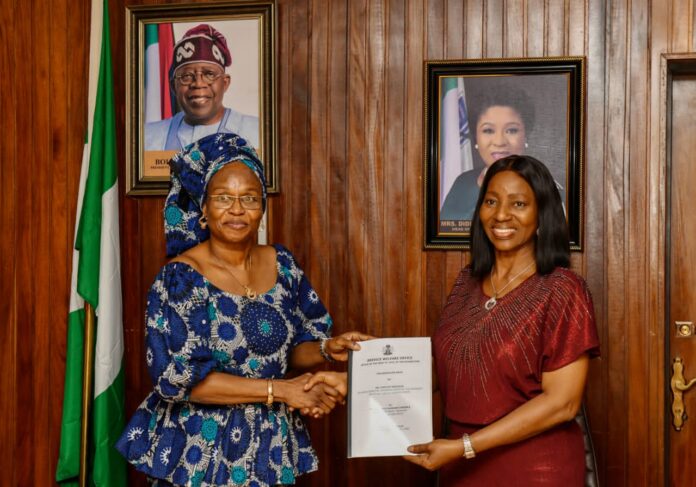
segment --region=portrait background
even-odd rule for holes
[[[522,91],[529,99],[534,110],[534,120],[532,128],[526,127],[527,147],[524,154],[533,156],[546,164],[554,178],[566,188],[568,133],[568,74],[539,74],[537,75],[519,75],[476,77],[468,77],[464,80],[467,100],[475,98],[482,91],[506,91],[512,86]],[[474,149],[474,167],[481,169],[483,164]],[[471,126],[472,146],[475,141],[475,127]]]
[[[476,99],[485,93],[495,98],[495,94],[509,91],[512,87],[527,99],[534,112],[532,127],[525,127],[528,146],[524,154],[533,156],[546,164],[555,180],[563,187],[562,196],[566,200],[567,179],[568,139],[569,122],[568,115],[568,74],[532,74],[523,75],[462,76],[466,103],[469,114],[476,103]],[[485,166],[474,146],[476,142],[476,121],[469,118],[468,131],[469,144],[467,150],[470,150],[474,169],[480,171]],[[460,172],[456,171],[446,175],[446,166],[442,156],[442,146],[440,150],[441,166],[440,204],[442,204],[453,180]]]
[[[209,24],[219,31],[225,38],[232,57],[232,64],[226,68],[225,72],[231,76],[231,84],[223,98],[223,105],[245,114],[259,117],[260,111],[259,93],[260,77],[259,43],[249,42],[249,39],[261,38],[259,18],[254,19],[238,19],[218,21],[171,22],[174,36],[174,44],[180,40],[186,31],[202,23]],[[144,96],[144,106],[148,105],[147,92]],[[162,92],[160,97],[169,96],[170,92]]]

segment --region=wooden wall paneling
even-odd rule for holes
[[[607,341],[609,378],[609,395],[613,400],[606,405],[611,421],[609,425],[609,443],[611,447],[607,452],[607,484],[612,485],[624,485],[626,472],[624,468],[627,449],[624,433],[628,426],[625,407],[627,399],[626,384],[627,363],[625,342],[627,333],[625,291],[626,270],[624,265],[625,231],[625,212],[624,175],[627,170],[624,166],[627,135],[625,124],[626,116],[626,86],[628,51],[626,31],[628,27],[625,4],[616,3],[608,6],[607,73],[606,121],[605,134],[607,141],[605,156],[604,183],[605,197],[605,242],[604,253],[607,303],[611,303],[607,310],[607,323],[611,324]]]
[[[645,320],[651,290],[646,288],[647,208],[644,203],[647,199],[646,187],[647,157],[649,150],[648,126],[649,118],[649,67],[647,34],[650,28],[647,17],[649,2],[645,0],[631,1],[626,14],[628,22],[628,84],[626,92],[627,106],[626,131],[628,144],[624,153],[624,166],[627,170],[623,176],[626,206],[626,253],[624,258],[628,257],[625,276],[631,285],[626,287],[626,313],[623,319],[628,326]],[[648,327],[644,326],[635,331],[626,331],[627,358],[625,371],[631,371],[628,375],[627,403],[633,406],[627,410],[629,426],[626,437],[629,445],[647,445],[650,427],[662,431],[661,424],[650,425],[648,410],[650,400],[647,382],[651,372],[651,366],[659,365],[646,358],[648,347]],[[635,448],[629,448],[627,479],[627,485],[648,485],[648,448]]]
[[[466,57],[472,59],[484,57],[485,30],[484,27],[485,23],[484,2],[466,2],[464,32],[466,42],[465,47]]]
[[[328,23],[330,46],[326,54],[327,67],[324,81],[328,86],[325,100],[315,101],[316,105],[325,107],[325,115],[328,125],[326,137],[328,146],[326,163],[329,167],[327,183],[329,214],[326,223],[330,248],[329,256],[332,284],[328,286],[325,292],[330,311],[336,322],[336,331],[356,329],[366,330],[367,324],[364,320],[353,321],[347,306],[348,289],[345,285],[345,272],[353,272],[348,266],[348,257],[345,251],[349,218],[347,195],[347,183],[348,171],[347,164],[348,142],[347,118],[348,106],[347,96],[348,82],[348,10],[347,1],[333,1],[329,8],[330,17]],[[320,2],[316,2],[316,7],[320,8]]]
[[[421,241],[420,235],[408,235],[404,227],[405,202],[412,194],[404,185],[405,173],[404,149],[406,120],[405,105],[403,100],[406,84],[405,70],[406,0],[387,0],[385,4],[384,95],[384,146],[383,151],[384,167],[380,191],[383,195],[383,209],[381,219],[384,226],[384,242],[382,252],[384,256],[383,278],[379,298],[383,307],[383,317],[379,329],[374,331],[393,336],[408,336],[417,335],[417,331],[412,330],[413,321],[408,321],[404,312],[407,298],[406,277],[408,270],[405,258],[405,248],[413,245],[418,246]]]
[[[671,24],[670,52],[684,52],[688,51],[692,41],[693,17],[693,5],[692,0],[672,0],[669,4],[672,17]]]
[[[571,56],[580,56],[586,54],[586,45],[588,28],[589,24],[587,14],[588,0],[581,1],[568,1],[566,10],[567,20],[566,24],[567,38],[565,53]]]
[[[650,78],[649,97],[649,134],[650,143],[648,157],[648,196],[646,202],[650,212],[647,224],[648,230],[648,253],[647,288],[655,290],[664,289],[666,261],[666,179],[667,151],[666,122],[665,118],[667,111],[665,78],[663,80],[663,52],[667,52],[669,20],[669,10],[653,3],[650,8],[650,27],[649,74]],[[655,291],[648,299],[648,310],[645,318],[651,338],[647,352],[651,362],[651,372],[648,382],[650,402],[649,418],[663,418],[670,409],[665,403],[666,380],[662,371],[663,365],[670,363],[671,357],[665,355],[665,340],[667,333],[665,294]],[[664,482],[665,461],[664,454],[667,448],[665,444],[665,435],[660,428],[652,428],[648,440],[648,480],[651,485],[658,485]]]
[[[328,149],[326,163],[329,169],[326,182],[328,211],[324,224],[328,231],[329,250],[328,255],[330,275],[323,292],[328,298],[327,302],[336,324],[335,333],[353,329],[367,330],[368,325],[364,319],[353,316],[348,306],[348,288],[345,284],[345,275],[352,272],[346,250],[348,223],[349,219],[347,195],[347,182],[348,172],[347,163],[348,143],[347,117],[348,105],[347,97],[348,87],[348,6],[346,1],[335,1],[330,4],[328,24],[329,42],[325,60],[327,67],[324,73],[327,86],[326,99],[314,101],[313,105],[324,106],[328,128],[326,133]],[[330,415],[325,431],[326,447],[321,458],[326,468],[320,485],[330,485],[338,479],[347,479],[350,465],[346,460],[346,415],[344,407]],[[315,8],[321,8],[321,2],[315,2]]]
[[[276,63],[279,68],[277,74],[277,93],[278,107],[277,146],[278,154],[280,194],[269,197],[268,202],[268,209],[269,237],[270,241],[279,241],[278,237],[289,233],[290,222],[281,217],[281,207],[285,200],[285,194],[290,190],[288,173],[291,169],[290,161],[290,145],[293,137],[280,137],[281,133],[291,133],[289,102],[292,98],[291,83],[291,72],[289,62],[292,53],[290,21],[290,14],[292,9],[287,7],[288,3],[283,0],[279,0],[277,8],[277,59]],[[290,242],[285,242],[285,245],[290,245]]]
[[[560,56],[566,54],[567,23],[566,8],[567,0],[548,0],[546,35],[546,43],[547,47],[546,52],[546,56]]]
[[[23,332],[31,329],[26,355],[30,359],[32,398],[31,406],[25,406],[23,412],[31,415],[25,423],[32,428],[28,438],[33,445],[28,451],[26,466],[32,463],[31,475],[35,482],[50,477],[50,455],[46,433],[49,429],[49,402],[42,399],[50,388],[49,377],[50,367],[48,363],[49,333],[50,299],[48,283],[50,279],[49,243],[54,237],[50,223],[49,208],[49,198],[36,197],[34,188],[42,188],[41,193],[47,193],[52,183],[50,177],[52,164],[50,114],[52,104],[43,100],[51,100],[49,77],[50,67],[50,33],[52,25],[50,19],[50,8],[32,8],[33,21],[29,26],[33,42],[31,50],[33,59],[32,108],[33,115],[32,134],[29,138],[33,143],[33,160],[37,162],[36,166],[26,165],[31,172],[23,183],[28,198],[24,200],[32,213],[26,215],[28,224],[22,226],[30,233],[31,245],[24,249],[29,251],[30,268],[26,269],[24,289],[29,290],[33,297],[25,303],[33,308],[33,319],[22,327]]]
[[[423,166],[423,72],[422,63],[425,53],[423,42],[425,35],[424,8],[422,2],[407,2],[405,28],[405,84],[402,100],[406,122],[404,126],[404,192],[407,196],[404,202],[403,227],[409,242],[413,239],[419,243],[411,246],[404,241],[404,253],[406,272],[405,278],[404,315],[415,335],[423,336],[429,335],[428,323],[425,318],[425,308],[423,286],[426,267],[425,254],[422,250],[423,216],[422,170]],[[421,100],[414,104],[413,100]]]
[[[41,378],[36,376],[37,364],[34,360],[34,348],[36,337],[36,313],[44,304],[37,301],[35,279],[41,282],[46,276],[42,269],[34,269],[34,231],[41,218],[39,205],[34,198],[28,198],[30,188],[44,188],[39,183],[41,175],[35,186],[31,186],[32,179],[47,168],[42,166],[43,161],[36,159],[37,132],[34,124],[39,124],[36,85],[40,84],[38,71],[41,67],[38,61],[35,69],[31,70],[25,81],[17,75],[17,99],[22,101],[21,109],[16,112],[17,140],[17,153],[23,148],[32,164],[18,164],[15,183],[18,193],[15,203],[17,208],[16,217],[17,247],[15,277],[17,300],[17,352],[16,403],[17,418],[16,443],[16,462],[21,465],[28,465],[34,462],[33,446],[35,430],[33,429],[35,396],[34,383]],[[16,34],[19,38],[32,40],[27,43],[15,44],[15,59],[38,56],[36,50],[40,37],[33,38],[33,26],[35,13],[31,1],[17,5]],[[36,482],[31,469],[15,470],[16,482],[20,485],[32,485]]]
[[[466,25],[465,2],[457,1],[447,1],[444,6],[445,12],[444,24],[445,40],[444,45],[445,45],[447,58],[454,59],[460,59],[464,57],[465,41],[465,36],[462,27]]]
[[[4,372],[0,376],[0,389],[9,393],[0,395],[0,412],[7,420],[0,422],[0,435],[7,440],[0,443],[0,467],[5,474],[3,478],[15,485],[16,446],[15,441],[18,426],[15,420],[17,413],[17,403],[15,395],[8,392],[17,390],[17,364],[16,337],[18,310],[17,305],[16,267],[18,218],[17,213],[17,157],[1,157],[0,162],[0,179],[2,186],[0,193],[0,222],[4,230],[0,245],[0,314],[4,319],[4,324],[0,328],[0,366]],[[4,135],[0,139],[0,149],[3,154],[17,154],[17,129],[15,115],[19,104],[17,100],[18,88],[21,83],[21,73],[15,68],[16,64],[17,43],[13,41],[17,35],[17,30],[15,25],[17,12],[15,3],[0,9],[0,23],[3,27],[0,31],[0,68],[10,80],[5,89],[5,96],[0,97],[0,109],[4,115],[0,120],[0,129]]]
[[[607,404],[608,398],[608,357],[610,353],[605,300],[604,295],[605,285],[604,232],[605,224],[604,161],[607,140],[605,136],[606,112],[605,106],[606,96],[606,38],[607,34],[605,4],[604,0],[588,0],[587,5],[587,20],[588,30],[586,34],[587,76],[587,97],[585,135],[585,177],[584,181],[585,197],[584,249],[586,278],[593,297],[595,307],[602,357],[591,361],[586,397],[588,412],[597,454],[598,468],[601,483],[606,486],[605,475],[607,462],[609,421]]]
[[[309,252],[310,247],[303,243],[310,229],[307,217],[309,213],[309,193],[312,189],[308,183],[308,175],[312,169],[313,162],[309,145],[309,114],[310,94],[308,81],[310,72],[309,41],[311,26],[307,1],[292,3],[292,7],[288,9],[290,14],[290,32],[294,34],[291,43],[292,49],[287,66],[292,69],[291,96],[288,100],[291,126],[287,128],[292,141],[286,167],[290,166],[285,180],[289,185],[285,195],[282,211],[291,225],[292,231],[288,234],[294,236],[288,241],[291,250],[301,265],[305,267],[311,281],[313,260]]]
[[[526,56],[531,57],[540,57],[546,55],[545,41],[545,30],[547,14],[546,9],[546,4],[545,0],[526,0],[527,10],[527,21],[526,52]]]
[[[63,1],[55,1],[48,10],[51,19],[50,40],[50,60],[47,79],[50,85],[49,92],[52,102],[49,116],[51,156],[48,163],[50,185],[46,190],[49,203],[49,217],[52,236],[49,241],[49,278],[47,284],[50,295],[48,303],[49,318],[45,324],[48,344],[42,352],[46,353],[48,361],[48,388],[42,393],[56,401],[43,401],[47,404],[62,404],[64,373],[66,342],[66,324],[62,317],[68,317],[68,302],[66,298],[70,292],[70,282],[64,277],[70,275],[72,238],[71,213],[68,209],[73,207],[74,193],[70,191],[70,138],[71,130],[69,81],[72,76],[66,59],[70,24],[67,17],[67,8]],[[60,443],[60,429],[52,426],[61,424],[62,408],[51,405],[48,409],[48,424],[45,433],[47,472],[49,478],[53,476],[57,463],[57,454]],[[80,19],[81,10],[78,6],[75,10],[75,18]]]
[[[440,315],[440,310],[447,292],[446,286],[447,252],[441,251],[428,251],[425,255],[425,288],[423,297],[425,308],[425,321],[428,329],[433,329]],[[446,16],[445,3],[441,1],[428,1],[426,5],[427,11],[425,15],[425,32],[424,38],[426,59],[444,59],[447,55],[445,48]],[[420,162],[420,173],[423,174],[423,158]],[[430,104],[437,103],[437,100],[429,100]],[[421,84],[421,95],[425,86]],[[424,138],[422,132],[420,138]],[[423,204],[421,196],[420,204]],[[421,158],[425,157],[421,153]]]
[[[525,9],[525,0],[507,0],[505,4],[504,25],[505,36],[504,57],[524,57],[526,36],[525,23],[527,13]]]
[[[347,3],[348,24],[347,29],[348,47],[347,70],[347,144],[349,148],[346,161],[347,168],[346,191],[347,212],[345,248],[347,255],[347,264],[346,281],[348,292],[347,301],[348,319],[350,323],[365,321],[367,332],[371,330],[375,319],[373,306],[366,301],[366,260],[365,249],[370,229],[366,229],[368,213],[367,207],[368,197],[365,193],[367,186],[366,173],[367,147],[365,130],[368,114],[367,104],[375,102],[366,98],[367,88],[367,3],[365,0]]]
[[[503,47],[505,44],[505,30],[504,26],[505,12],[505,0],[486,0],[484,14],[484,57],[490,58],[503,57]]]
[[[328,201],[330,188],[327,175],[330,168],[328,153],[330,149],[328,134],[329,124],[325,103],[329,100],[328,93],[331,87],[328,61],[331,51],[333,36],[329,31],[332,5],[324,3],[320,5],[315,0],[310,2],[308,15],[312,22],[310,43],[308,53],[308,67],[310,71],[309,88],[310,98],[309,102],[310,114],[309,137],[311,149],[311,168],[307,176],[310,208],[308,212],[309,218],[308,233],[311,237],[311,269],[305,269],[311,276],[311,281],[327,308],[332,311],[326,292],[330,288],[331,272],[329,257],[331,250],[328,221],[331,210]],[[332,450],[330,446],[329,425],[336,418],[332,416],[321,421],[310,421],[312,444],[318,452],[321,466],[319,472],[300,480],[302,485],[323,485],[330,484],[331,473],[336,470],[340,457],[332,458]]]
[[[356,166],[361,169],[365,178],[361,196],[351,201],[364,205],[366,219],[362,222],[365,228],[364,255],[364,275],[366,316],[371,330],[380,335],[389,330],[384,328],[384,309],[381,291],[384,285],[385,233],[384,211],[385,201],[382,183],[384,179],[384,158],[385,66],[385,0],[368,0],[366,4],[365,21],[365,90],[362,96],[365,109],[365,119],[362,126],[365,145],[365,155]]]

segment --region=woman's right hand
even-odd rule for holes
[[[287,404],[291,410],[297,409],[304,412],[315,418],[319,418],[324,415],[330,413],[336,405],[342,395],[336,389],[325,383],[320,383],[309,390],[305,390],[305,385],[313,375],[310,372],[291,379],[274,382],[278,399]]]

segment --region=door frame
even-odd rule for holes
[[[656,352],[655,363],[649,368],[648,386],[650,397],[661,398],[649,411],[649,434],[652,441],[649,458],[655,462],[657,479],[662,479],[663,485],[669,485],[670,465],[671,392],[668,387],[671,377],[671,359],[669,333],[670,327],[669,290],[669,259],[670,215],[671,121],[671,93],[673,74],[696,74],[696,53],[660,53],[660,84],[659,88],[658,113],[651,115],[652,126],[659,133],[650,140],[659,140],[657,147],[651,147],[648,166],[649,176],[649,214],[656,216],[647,222],[649,237],[647,247],[649,259],[647,270],[648,289],[657,289],[649,305],[648,330],[658,346],[651,345],[651,351]],[[659,118],[655,124],[655,115]]]

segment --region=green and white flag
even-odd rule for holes
[[[84,148],[78,199],[67,346],[66,372],[60,452],[55,479],[63,485],[77,485],[80,468],[80,428],[82,412],[82,379],[85,367],[94,367],[94,386],[91,419],[90,451],[87,456],[88,485],[101,486],[124,486],[127,482],[125,461],[113,447],[124,426],[124,404],[123,335],[121,289],[115,118],[109,33],[108,0],[93,0],[91,9],[89,94],[88,105],[88,131]],[[96,331],[94,364],[83,364],[83,347],[93,345],[84,343],[84,306],[86,300],[96,311]]]
[[[458,176],[463,172],[473,169],[473,162],[471,149],[470,134],[464,87],[464,81],[462,77],[443,77],[441,88],[442,96],[441,100],[440,125],[440,165],[441,169],[440,194],[440,206],[444,203],[444,199]]]

